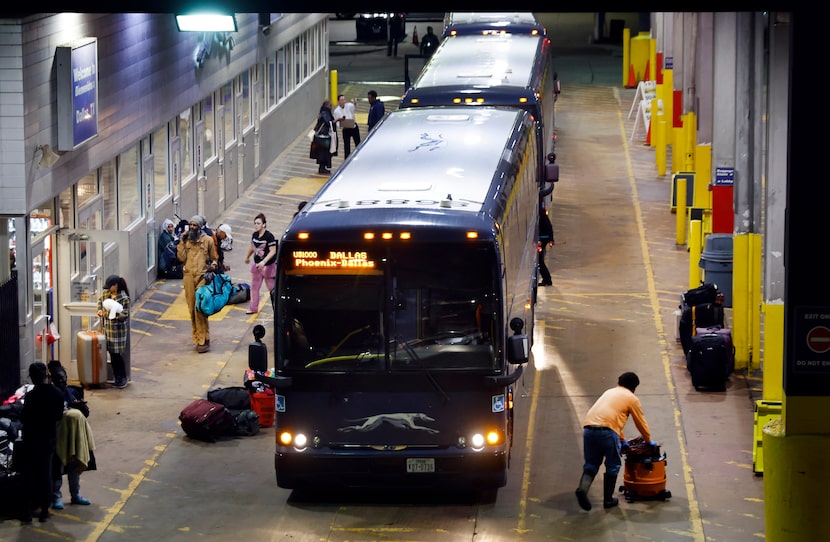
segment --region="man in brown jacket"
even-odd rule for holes
[[[183,235],[177,249],[177,259],[183,263],[183,283],[192,325],[192,340],[197,352],[202,353],[208,352],[210,348],[210,340],[208,316],[196,309],[196,291],[198,287],[205,283],[204,275],[218,259],[218,250],[215,245],[213,237],[204,233],[203,229],[206,223],[205,218],[200,215],[195,215],[190,219],[188,229]]]

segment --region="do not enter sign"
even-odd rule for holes
[[[822,326],[816,326],[808,331],[806,339],[808,348],[815,353],[821,354],[830,351],[830,328]]]

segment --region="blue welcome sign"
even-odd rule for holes
[[[57,47],[56,55],[58,103],[58,150],[73,150],[98,135],[98,59],[96,38],[87,38]]]

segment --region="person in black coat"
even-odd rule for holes
[[[318,173],[323,174],[327,174],[332,173],[330,169],[332,164],[331,159],[332,155],[331,144],[334,133],[334,117],[332,111],[331,101],[327,98],[321,106],[316,124],[314,128],[315,132],[318,136],[328,137],[330,142],[328,147],[316,143],[317,136],[312,144],[312,150],[311,157],[315,159],[318,165]]]
[[[548,286],[552,285],[552,277],[546,265],[545,260],[546,250],[547,246],[553,246],[554,241],[552,224],[544,207],[540,204],[539,209],[539,238],[537,256],[538,254],[538,267],[542,280],[538,286]]]
[[[32,522],[32,510],[40,509],[39,520],[43,522],[47,521],[52,500],[52,465],[56,447],[57,425],[63,415],[64,409],[64,399],[60,391],[49,382],[47,367],[43,362],[34,362],[29,367],[29,376],[34,387],[24,395],[24,404],[21,416],[23,430],[24,462],[23,472],[28,500],[21,520],[25,522]]]
[[[426,34],[421,41],[420,50],[421,55],[427,57],[427,58],[431,57],[434,52],[440,44],[439,38],[434,34],[432,26],[428,26]]]

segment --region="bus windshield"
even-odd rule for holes
[[[425,370],[461,370],[498,371],[502,334],[498,314],[498,269],[493,248],[487,245],[408,245],[400,247],[384,247],[382,253],[342,251],[342,247],[327,247],[293,252],[306,256],[301,265],[295,265],[290,257],[282,259],[280,290],[277,314],[278,340],[278,368],[292,372],[379,372]],[[360,254],[367,262],[334,267],[332,258]],[[316,261],[309,262],[308,254],[315,254]]]

